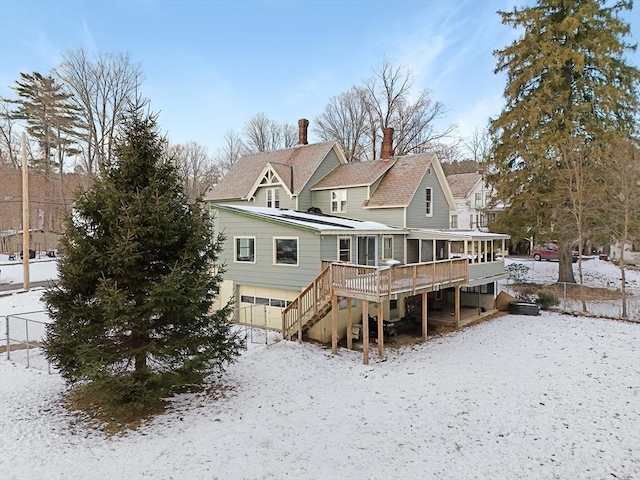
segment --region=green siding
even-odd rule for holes
[[[494,261],[494,262],[475,264],[469,264],[468,271],[468,277],[470,282],[473,282],[475,280],[487,278],[496,275],[504,274],[505,270],[504,261]]]
[[[386,225],[403,228],[404,208],[387,208],[367,209],[363,208],[363,204],[368,198],[368,187],[352,187],[347,189],[347,211],[343,212],[335,213],[335,215],[365,221],[375,221]],[[314,191],[315,206],[321,209],[323,213],[332,214],[330,200],[331,190]]]
[[[337,241],[338,236],[330,235],[323,235],[321,239],[320,246],[320,260],[337,261],[338,252],[338,239]],[[353,239],[352,241],[352,251],[353,249]]]
[[[321,179],[340,164],[338,157],[332,148],[320,164],[307,183],[298,194],[298,205],[297,210],[302,211],[306,211],[313,206],[321,208],[324,213],[329,213],[329,210],[314,204],[314,193],[309,190]]]
[[[449,206],[441,186],[435,173],[432,167],[431,174],[425,175],[407,209],[407,228],[424,228],[445,229],[449,229]],[[432,188],[432,205],[433,217],[426,217],[426,205],[425,192],[428,187]]]
[[[223,232],[226,236],[221,255],[221,259],[226,265],[225,279],[232,279],[236,284],[242,284],[300,290],[306,287],[320,272],[320,236],[315,233],[223,211],[218,211],[218,225],[224,225]],[[273,237],[298,237],[298,266],[273,265]],[[233,239],[238,236],[246,236],[255,237],[255,263],[234,263],[234,254]]]
[[[320,259],[325,260],[338,261],[338,237],[351,237],[351,259],[352,263],[357,263],[357,234],[342,234],[340,235],[323,235],[320,245],[321,252]],[[404,262],[404,253],[405,235],[399,234],[390,235],[394,237],[393,246],[393,258],[401,262]],[[382,235],[386,236],[388,234],[382,234],[378,236],[379,251],[381,256],[382,242]]]
[[[279,209],[295,209],[295,198],[290,198],[288,194],[282,186],[275,186],[271,185],[269,186],[259,187],[254,194],[255,200],[254,202],[245,202],[242,204],[251,206],[266,207],[267,205],[267,190],[270,188],[279,188]]]

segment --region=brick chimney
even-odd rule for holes
[[[299,140],[298,144],[301,145],[307,145],[308,143],[307,137],[307,133],[309,122],[307,119],[299,119],[298,123],[299,129]]]
[[[381,159],[386,160],[390,159],[393,154],[393,137],[394,129],[389,127],[383,129],[383,138],[381,150]]]

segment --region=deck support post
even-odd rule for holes
[[[384,358],[384,336],[383,313],[383,305],[382,301],[378,301],[377,311],[378,323],[378,355],[380,359]]]
[[[455,285],[455,292],[454,311],[456,328],[460,328],[460,291],[461,287],[459,285]]]
[[[428,309],[428,298],[427,291],[423,291],[422,296],[422,340],[425,341],[427,340],[427,331],[428,319],[427,315]]]
[[[369,361],[369,329],[368,310],[369,304],[368,300],[362,300],[362,320],[363,348],[363,364],[368,365]]]
[[[347,329],[347,347],[350,351],[353,349],[352,328],[352,315],[351,298],[346,297],[347,305],[347,319],[346,323]]]
[[[332,353],[337,355],[338,332],[337,331],[337,311],[338,307],[337,296],[338,295],[332,294],[332,298],[331,300],[332,304],[331,315],[332,340]]]

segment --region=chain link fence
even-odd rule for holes
[[[52,367],[45,357],[41,347],[46,335],[46,326],[50,321],[47,311],[34,311],[0,317],[4,319],[4,338],[0,338],[0,352],[4,351],[8,360],[51,373]]]
[[[640,288],[626,288],[624,297],[620,289],[605,286],[597,288],[568,283],[535,283],[524,280],[517,283],[510,283],[503,286],[506,291],[517,298],[523,300],[536,302],[553,310],[575,315],[583,315],[640,322]]]
[[[4,353],[8,360],[51,373],[55,369],[47,360],[41,348],[46,335],[46,325],[51,322],[47,311],[42,311],[27,312],[0,317],[4,321],[3,329],[4,336],[0,336],[0,354]],[[266,305],[254,305],[236,309],[234,320],[238,327],[244,334],[247,343],[271,345],[281,341],[281,333],[267,328],[267,317],[268,313]]]
[[[249,306],[235,309],[233,320],[244,333],[247,343],[271,345],[277,343],[282,339],[281,332],[271,330],[267,327],[268,323],[268,306],[257,304]]]

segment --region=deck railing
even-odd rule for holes
[[[331,269],[331,263],[323,264],[323,269],[319,276],[294,300],[283,311],[283,338],[289,338],[297,329],[299,338],[302,338],[302,332],[303,320],[305,321],[317,313],[321,307],[331,299],[331,283],[330,279]]]
[[[334,291],[339,295],[349,296],[377,301],[383,296],[429,288],[435,289],[440,286],[445,287],[449,284],[465,281],[467,277],[468,262],[464,259],[451,259],[425,263],[421,263],[388,267],[375,267],[332,263],[332,275]]]
[[[388,295],[419,290],[444,288],[467,280],[469,262],[465,259],[450,259],[432,262],[386,267],[367,266],[341,263],[322,262],[322,272],[283,312],[283,337],[289,338],[297,331],[301,339],[303,326],[324,308],[331,299],[332,292],[339,296],[377,301]]]

